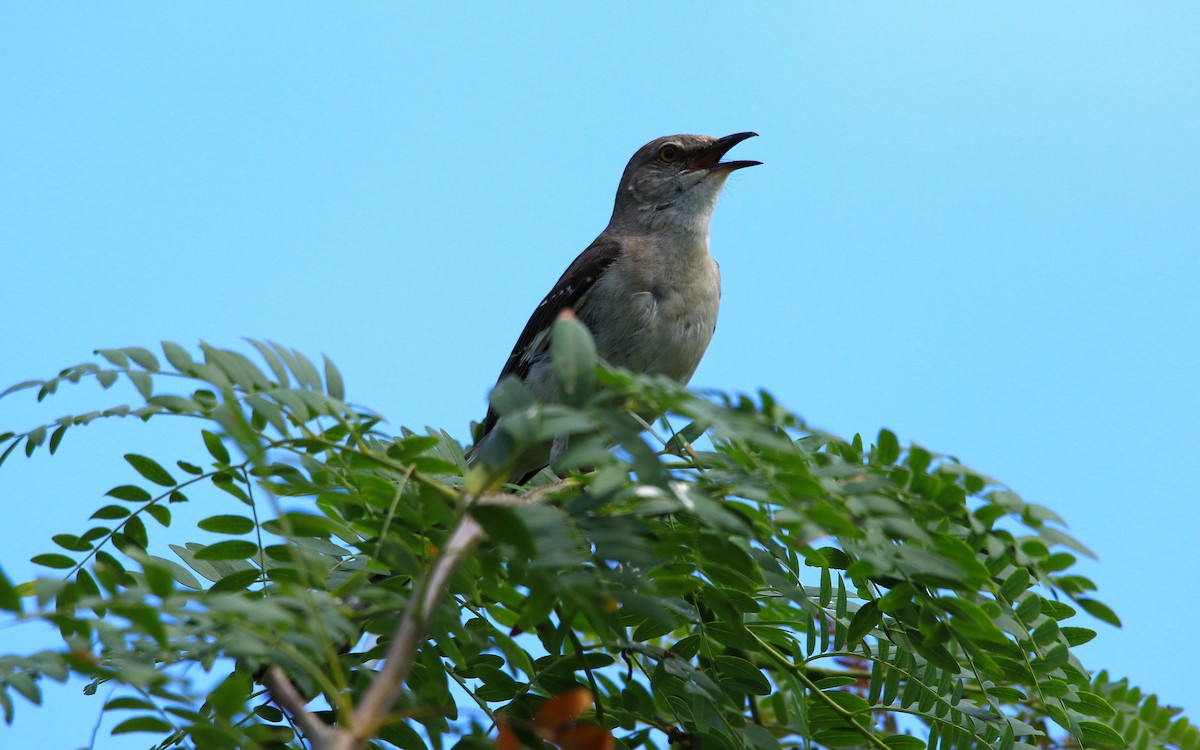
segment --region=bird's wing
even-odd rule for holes
[[[540,302],[523,329],[497,380],[499,382],[509,376],[525,379],[534,363],[541,359],[549,345],[550,328],[561,310],[568,308],[575,309],[602,275],[620,256],[621,246],[618,240],[600,237],[596,240],[576,258],[558,280],[549,294]],[[488,434],[496,424],[498,416],[490,406],[478,439]]]

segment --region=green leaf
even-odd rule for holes
[[[983,586],[991,578],[987,569],[979,560],[976,551],[963,541],[955,537],[942,535],[934,538],[934,547],[938,553],[962,569],[966,577],[964,582],[976,586]]]
[[[325,372],[326,388],[328,395],[341,401],[345,399],[345,389],[343,379],[339,371],[328,356],[323,356]]]
[[[178,563],[172,560],[156,556],[149,556],[149,559],[153,561],[159,567],[167,571],[176,582],[188,588],[195,590],[199,590],[201,586],[198,580],[188,570]]]
[[[148,536],[144,524],[139,517],[133,516],[126,521],[123,530],[125,535],[133,542],[144,550],[148,547]]]
[[[109,490],[106,495],[121,500],[133,502],[146,502],[151,500],[152,496],[145,490],[140,487],[132,485],[122,485]]]
[[[912,576],[918,580],[927,580],[932,579],[932,583],[939,583],[943,581],[966,582],[968,578],[966,572],[954,562],[940,555],[922,548],[910,545],[905,545],[897,549],[898,556],[912,568]]]
[[[269,347],[265,344],[256,340],[250,339],[246,339],[257,350],[269,367],[276,378],[278,385],[285,388],[289,386],[290,382],[287,370],[279,356]]]
[[[0,465],[3,465],[4,462],[20,443],[20,438],[12,441],[7,448],[0,452]],[[4,695],[3,691],[0,691],[0,695]]]
[[[115,735],[142,732],[165,733],[174,729],[171,725],[158,717],[146,715],[131,718],[120,723],[112,729],[111,734]]]
[[[522,518],[513,508],[499,505],[477,505],[470,507],[470,513],[479,523],[489,537],[499,542],[513,546],[524,558],[532,558],[536,552],[536,545],[534,539]]]
[[[532,396],[522,382],[515,377],[510,376],[505,378],[497,383],[489,394],[488,400],[491,407],[495,409],[498,414],[505,415],[526,409],[535,403]]]
[[[296,512],[283,513],[278,519],[268,520],[262,524],[263,529],[273,534],[294,538],[309,537],[316,539],[323,539],[333,536],[338,536],[344,538],[355,538],[354,532],[347,527],[327,517],[310,513]],[[336,551],[332,554],[343,554],[345,551]]]
[[[93,527],[87,531],[80,537],[81,541],[89,544],[107,536],[111,530],[105,527]]]
[[[252,506],[253,503],[237,481],[235,481],[234,475],[227,473],[221,473],[213,476],[211,480],[216,487],[236,498],[247,506]]]
[[[1038,595],[1033,593],[1029,593],[1016,603],[1015,612],[1022,622],[1028,625],[1033,623],[1041,613],[1043,605],[1046,601]]]
[[[130,697],[118,697],[107,701],[104,705],[104,711],[115,710],[155,710],[156,706],[151,702],[140,698]]]
[[[283,722],[284,715],[281,711],[273,706],[264,704],[254,707],[253,713],[268,722],[273,723]]]
[[[594,373],[597,360],[595,345],[587,328],[570,313],[564,311],[554,323],[551,332],[551,345],[555,375],[564,403],[576,406],[582,405],[590,399],[594,388]]]
[[[76,563],[73,559],[61,554],[48,553],[35,556],[29,560],[34,564],[55,569],[66,569],[74,567]]]
[[[827,677],[816,681],[816,686],[823,690],[834,688],[843,687],[857,683],[859,678],[848,675],[834,675],[836,676]]]
[[[1075,600],[1087,613],[1101,621],[1119,628],[1121,623],[1118,617],[1108,606],[1097,600],[1084,598],[1080,598]]]
[[[1115,715],[1115,710],[1109,703],[1097,694],[1085,691],[1077,691],[1076,700],[1070,702],[1072,708],[1084,715],[1102,718],[1106,718]]]
[[[205,561],[234,560],[242,560],[249,559],[257,555],[259,551],[257,544],[243,540],[227,540],[205,547],[195,553],[195,559]]]
[[[881,429],[878,435],[875,456],[881,464],[888,465],[893,464],[898,460],[901,450],[897,439],[894,433],[886,429]]]
[[[160,341],[165,356],[167,360],[178,372],[186,374],[190,372],[195,363],[189,352],[183,347],[176,343],[168,341]]]
[[[1064,681],[1060,679],[1047,679],[1038,681],[1038,689],[1044,696],[1056,698],[1062,698],[1070,693],[1070,686]]]
[[[1078,723],[1081,734],[1080,739],[1088,746],[1095,744],[1117,747],[1124,747],[1126,743],[1123,737],[1116,731],[1110,727],[1099,722],[1085,720]]]
[[[151,592],[164,600],[168,599],[174,592],[173,581],[174,577],[168,566],[157,563],[162,558],[147,557],[143,565],[143,572],[147,585]]]
[[[992,618],[980,607],[967,599],[959,597],[939,597],[936,601],[943,609],[957,618],[956,625],[967,630],[973,635],[980,635],[998,640],[1003,640],[1003,635],[994,624]]]
[[[321,390],[320,375],[314,366],[309,361],[296,351],[287,349],[274,342],[268,342],[275,352],[287,365],[301,387],[311,390]]]
[[[756,649],[758,642],[750,631],[739,620],[732,619],[726,623],[719,620],[709,623],[704,630],[706,636],[716,642],[734,649]],[[635,635],[635,640],[644,640]],[[643,625],[650,625],[649,621]]]
[[[737,729],[737,733],[742,737],[748,748],[756,748],[760,750],[778,750],[782,747],[779,740],[767,729],[757,724],[750,723],[745,726]]]
[[[141,347],[126,347],[123,351],[127,354],[129,358],[144,369],[150,372],[158,372],[160,369],[158,361],[150,351]]]
[[[862,605],[854,615],[848,627],[847,641],[848,647],[853,648],[877,626],[881,623],[881,616],[878,603],[873,600]]]
[[[747,660],[733,656],[721,655],[714,658],[714,664],[721,684],[755,695],[769,695],[772,691],[769,682],[759,669]]]
[[[1072,618],[1077,614],[1077,610],[1064,602],[1056,600],[1049,600],[1043,599],[1041,608],[1044,615],[1060,622]]]
[[[805,554],[805,565],[812,567],[832,568],[839,570],[847,570],[851,563],[849,556],[842,550],[832,547],[824,547],[814,550],[807,550]]]
[[[41,691],[33,675],[27,672],[10,672],[5,675],[7,683],[23,697],[35,705],[41,705]],[[0,691],[0,693],[6,694],[8,691]]]
[[[129,370],[125,373],[141,396],[145,399],[149,399],[153,393],[153,383],[151,375],[146,372],[133,370]]]
[[[186,414],[190,414],[204,411],[201,405],[194,400],[174,395],[156,395],[148,398],[146,402],[152,405],[159,406],[170,412]]]
[[[2,398],[18,391],[34,387],[40,387],[44,385],[46,381],[42,380],[27,380],[16,384],[0,392],[0,398]]]
[[[169,544],[168,546],[193,570],[209,581],[214,583],[221,580],[222,575],[215,565],[209,562],[197,559],[194,554],[203,546],[192,544],[196,549],[190,549],[179,545]]]
[[[1070,654],[1066,645],[1059,643],[1049,649],[1043,657],[1032,662],[1035,671],[1042,672],[1049,672],[1059,668],[1068,663]]]
[[[1071,647],[1075,647],[1091,641],[1097,635],[1095,631],[1087,628],[1070,626],[1064,626],[1060,628],[1061,634]]]
[[[237,571],[226,574],[209,589],[211,593],[221,593],[240,592],[245,590],[252,584],[260,580],[262,576],[260,571],[256,567]],[[280,567],[270,569],[272,577],[276,577],[285,569]]]
[[[230,456],[221,439],[219,436],[206,430],[202,430],[202,436],[206,447],[212,457],[220,464],[228,465],[231,460]]]
[[[832,747],[864,746],[865,742],[863,734],[850,729],[831,729],[817,732],[812,739],[815,744]]]
[[[68,426],[68,424],[62,424],[52,433],[48,445],[49,451],[52,455],[56,452]]]
[[[1061,544],[1075,550],[1091,559],[1097,559],[1094,552],[1064,532],[1059,529],[1051,527],[1043,527],[1039,532],[1042,537],[1050,544]]]
[[[1001,587],[1001,594],[1007,601],[1012,602],[1029,588],[1031,580],[1028,570],[1024,568],[1016,568],[1005,580]]]
[[[202,342],[200,347],[205,356],[206,365],[210,367],[215,366],[233,383],[248,392],[267,389],[271,387],[270,381],[262,374],[254,363],[246,357],[238,352],[212,347]]]
[[[20,596],[8,577],[2,569],[0,569],[0,610],[3,610],[17,613],[21,612]]]
[[[234,671],[213,690],[208,694],[208,703],[213,709],[217,715],[227,720],[244,711],[252,689],[252,683],[249,676],[241,672]]]
[[[85,552],[92,549],[92,545],[82,540],[77,536],[69,534],[60,534],[52,536],[52,541],[59,546],[73,552]]]
[[[1076,559],[1072,554],[1062,552],[1052,554],[1040,561],[1039,566],[1042,570],[1049,573],[1063,571],[1076,563]]]
[[[158,504],[147,506],[145,512],[153,518],[164,527],[169,527],[171,520],[171,513],[169,508],[164,505]]]
[[[893,588],[877,601],[879,609],[884,613],[891,614],[898,612],[911,604],[917,592],[916,587],[907,582],[902,582]]]
[[[264,422],[269,424],[282,435],[288,435],[288,423],[283,411],[277,406],[261,396],[252,395],[245,398],[245,402],[251,409],[253,414],[258,417]]]
[[[40,426],[27,433],[25,441],[25,453],[27,457],[31,456],[34,451],[38,446],[42,445],[45,440],[47,430],[45,426]]]
[[[123,457],[141,475],[148,480],[160,485],[170,487],[177,484],[173,477],[153,459],[136,454],[127,454]]]
[[[401,750],[426,750],[427,746],[421,735],[407,723],[396,721],[388,724],[377,730],[377,738],[388,742]],[[458,748],[463,747],[462,744],[454,746]]]
[[[97,349],[94,353],[102,356],[111,363],[119,368],[124,369],[128,367],[129,361],[127,356],[122,350],[116,349]]]
[[[255,528],[254,522],[248,518],[236,515],[217,515],[199,521],[197,525],[200,529],[214,533],[236,535],[247,534]]]

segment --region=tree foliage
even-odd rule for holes
[[[71,428],[112,417],[199,419],[196,455],[174,459],[128,454],[132,482],[109,489],[89,519],[51,538],[55,548],[33,558],[48,574],[17,585],[0,572],[0,607],[15,621],[52,623],[62,645],[37,653],[0,655],[0,708],[11,722],[16,695],[38,704],[42,682],[83,675],[92,693],[104,684],[118,686],[103,708],[122,716],[113,733],[146,732],[163,748],[399,747],[405,750],[556,745],[565,750],[664,748],[771,750],[786,746],[891,748],[1200,747],[1200,733],[1175,709],[1080,662],[1073,649],[1097,634],[1071,620],[1080,609],[1115,626],[1117,618],[1072,565],[1089,550],[1065,532],[1058,516],[952,458],[901,443],[885,429],[869,444],[815,431],[769,396],[697,395],[667,381],[599,368],[584,328],[560,320],[553,336],[562,403],[538,404],[513,380],[492,393],[507,439],[473,468],[444,431],[387,433],[378,414],[346,402],[341,374],[281,346],[251,341],[265,368],[239,352],[200,345],[200,358],[166,341],[161,356],[139,347],[98,351],[103,362],[71,366],[49,380],[20,383],[3,395],[35,390],[40,401],[69,383],[130,381],[142,402],[69,416],[33,429],[0,434],[0,461],[58,447]],[[569,449],[527,487],[502,487],[511,457],[557,435],[570,435]],[[168,545],[160,541],[178,503],[210,507],[195,529],[170,531],[196,541]],[[637,414],[669,414],[652,430]]]

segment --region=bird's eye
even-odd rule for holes
[[[667,144],[660,148],[658,155],[659,160],[663,163],[667,164],[671,164],[677,161],[679,157],[679,151],[678,147],[672,144]]]

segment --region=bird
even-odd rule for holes
[[[758,133],[742,132],[720,137],[684,134],[658,137],[636,150],[622,173],[609,223],[590,245],[577,256],[530,315],[496,381],[517,377],[537,402],[553,402],[558,392],[549,348],[551,327],[561,312],[570,309],[592,335],[598,356],[608,364],[642,374],[666,376],[685,386],[697,368],[715,332],[721,293],[720,268],[709,252],[709,227],[714,208],[731,172],[762,163],[748,160],[720,160],[736,145]],[[565,449],[565,437],[516,457],[510,478],[523,485]],[[467,458],[471,464],[502,427],[495,407],[490,407]]]

